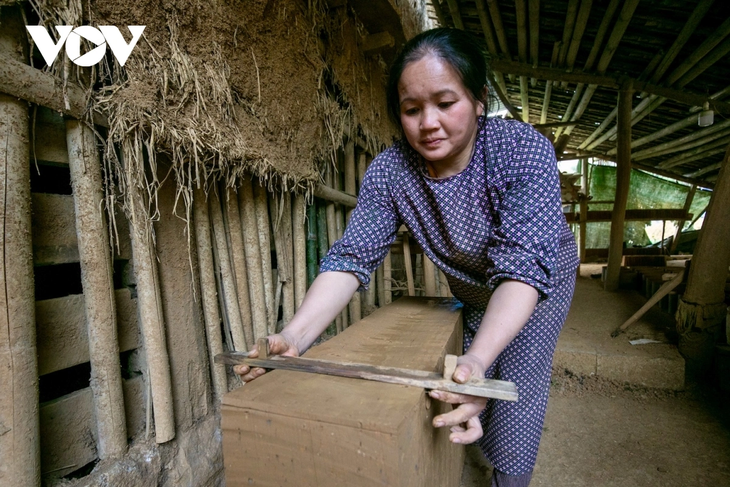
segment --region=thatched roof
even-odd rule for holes
[[[436,23],[465,29],[484,39],[492,56],[497,78],[512,105],[523,107],[525,99],[529,101],[529,120],[532,124],[577,121],[573,129],[559,128],[558,136],[570,131],[563,157],[590,154],[610,158],[615,154],[616,140],[605,136],[617,123],[611,116],[617,104],[617,88],[624,77],[635,79],[634,115],[632,163],[668,173],[708,182],[714,181],[725,150],[730,142],[730,103],[722,102],[730,93],[730,3],[722,0],[485,0],[430,0],[432,17]],[[701,102],[709,96],[714,113],[714,126],[700,128],[696,120]],[[553,81],[548,106],[543,107],[548,79]],[[657,132],[676,123],[680,128],[662,136]],[[598,85],[589,100],[584,94],[592,83]],[[653,134],[657,139],[646,142],[639,140]],[[576,107],[585,109],[575,116]],[[575,97],[577,87],[582,93]]]

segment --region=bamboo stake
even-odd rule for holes
[[[155,439],[157,443],[164,443],[175,438],[175,428],[170,367],[167,349],[158,273],[154,245],[152,223],[147,214],[148,206],[143,193],[143,188],[138,185],[129,185],[128,194],[130,205],[130,230],[139,315],[139,321],[148,365],[155,430]],[[135,161],[141,162],[144,158],[139,147],[138,152],[132,160],[130,149],[122,151],[123,162],[131,180],[133,171],[131,167]]]
[[[313,201],[311,205],[307,206],[307,223],[306,221],[307,230],[306,239],[307,237],[306,248],[307,270],[307,287],[311,286],[317,274],[317,264],[318,260],[317,255],[317,210],[316,205]]]
[[[214,357],[223,352],[223,344],[220,329],[221,320],[216,295],[216,283],[213,259],[211,252],[212,246],[210,234],[210,222],[205,192],[201,189],[195,189],[193,204],[195,230],[202,304],[204,314],[206,337],[208,346],[212,384],[215,395],[219,398],[228,391],[227,379],[225,366],[215,363]]]
[[[392,303],[392,271],[391,252],[389,251],[385,258],[383,263],[384,299],[383,303],[380,305],[383,306]]]
[[[251,180],[247,178],[241,178],[241,183],[238,190],[238,200],[244,252],[245,256],[251,312],[253,337],[254,341],[264,337],[268,334],[266,300],[266,289],[264,281],[263,255],[260,244],[255,200]]]
[[[306,205],[305,196],[301,195],[296,195],[293,203],[292,226],[294,269],[294,292],[295,308],[299,309],[306,293],[307,289],[307,237],[305,215],[306,217]]]
[[[403,234],[403,247],[404,259],[407,282],[408,296],[415,296],[415,287],[412,264],[412,259],[410,250],[409,235],[406,231]]]
[[[250,297],[249,280],[246,258],[244,252],[244,241],[237,195],[235,191],[220,184],[221,195],[224,190],[227,194],[224,200],[225,211],[223,215],[225,225],[228,230],[231,261],[237,290],[236,294],[238,301],[247,349],[251,349],[255,342],[254,332],[252,318],[252,309]]]
[[[37,365],[33,266],[31,232],[31,209],[28,114],[28,103],[0,93],[0,204],[3,217],[0,221],[1,240],[0,245],[0,305],[2,309],[0,331],[0,383],[4,392],[0,398],[0,421],[3,433],[0,437],[0,454],[3,478],[8,485],[29,486],[41,485],[40,465],[38,369]],[[3,26],[0,30],[0,43],[7,34],[14,36],[16,29],[10,30],[6,24],[10,19],[3,18]],[[14,53],[21,57],[23,53]]]
[[[66,120],[66,137],[69,156],[69,165],[74,201],[75,218],[88,338],[91,369],[91,382],[97,429],[97,449],[100,460],[116,458],[124,454],[127,448],[127,435],[122,386],[112,268],[107,224],[105,219],[104,196],[101,168],[94,132],[82,122],[75,120]]]
[[[424,276],[425,296],[438,296],[437,290],[436,279],[436,267],[432,261],[424,254],[423,259],[423,270]]]
[[[274,241],[277,259],[277,268],[278,280],[281,284],[281,290],[283,318],[283,324],[287,325],[295,313],[294,279],[292,229],[292,213],[291,194],[285,191],[280,197],[271,199],[271,210],[274,221]]]
[[[345,180],[345,192],[351,194],[356,195],[357,191],[356,186],[356,162],[354,142],[350,138],[345,146],[345,166],[344,170]],[[356,291],[349,303],[349,307],[350,323],[354,323],[358,321],[362,318],[362,297],[359,291]],[[346,222],[350,221],[353,210],[349,209],[346,214]]]
[[[210,204],[209,213],[212,224],[214,243],[216,247],[222,287],[222,295],[233,341],[233,348],[238,351],[248,351],[247,340],[237,296],[235,271],[231,262],[220,200],[217,195],[210,198]]]
[[[261,262],[265,295],[265,299],[268,321],[268,334],[275,334],[276,326],[278,315],[278,308],[275,308],[274,285],[272,274],[270,226],[267,199],[269,194],[264,187],[254,183],[253,189],[260,249]]]

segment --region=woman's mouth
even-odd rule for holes
[[[421,142],[424,147],[429,148],[434,148],[438,146],[441,143],[442,139],[425,139]]]

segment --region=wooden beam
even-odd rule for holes
[[[585,262],[586,252],[586,234],[587,228],[586,224],[588,208],[587,203],[589,196],[588,172],[589,168],[588,162],[588,158],[581,158],[581,186],[580,205],[579,216],[580,220],[579,231],[579,258],[581,263]]]
[[[564,121],[572,120],[571,117],[573,113],[574,108],[582,94],[585,84],[579,83],[574,90],[570,101],[567,106],[564,114],[561,120],[566,120]],[[556,138],[559,138],[562,133],[563,129],[561,126],[555,133]]]
[[[630,183],[631,163],[630,143],[631,139],[631,116],[632,100],[634,92],[632,82],[627,80],[619,91],[618,98],[618,117],[619,135],[617,160],[616,185],[616,193],[611,224],[608,264],[604,286],[607,291],[614,291],[618,290],[623,247],[624,231],[624,221]]]
[[[722,162],[720,162],[706,167],[697,171],[690,173],[684,175],[687,177],[698,177],[713,171],[718,170],[722,167]]]
[[[494,78],[488,69],[487,74],[488,80],[493,89],[502,103],[507,109],[515,120],[523,121],[523,120],[520,114],[516,109],[510,102],[506,95],[497,84],[496,80]]]
[[[450,14],[456,28],[463,30],[464,26],[459,7],[458,0],[447,0],[448,5]]]
[[[530,43],[530,61],[533,67],[537,67],[539,62],[539,36],[540,4],[540,0],[528,0]]]
[[[601,123],[578,147],[579,151],[584,149],[589,150],[591,149],[587,149],[591,144],[611,123],[616,117],[617,113],[617,108],[614,108],[606,117]]]
[[[548,80],[545,88],[543,104],[541,112],[540,123],[545,124],[547,121],[547,117],[549,109],[550,102],[552,89],[552,81]],[[556,65],[559,53],[560,45],[560,41],[554,43],[551,61],[551,67]]]
[[[697,114],[694,114],[648,135],[632,141],[632,150],[647,143],[652,142],[680,130],[697,124]],[[612,155],[616,153],[616,149],[610,149],[607,154]]]
[[[520,90],[522,109],[522,120],[529,123],[529,116],[530,112],[529,103],[529,88],[527,78],[526,76],[520,76]]]
[[[439,0],[432,0],[431,4],[437,17],[439,21],[440,26],[445,27],[449,26],[448,22],[442,7]]]
[[[564,66],[573,33],[580,0],[569,0],[567,8],[560,51],[558,59],[558,66],[562,67]]]
[[[614,55],[639,3],[639,0],[626,0],[619,14],[618,18],[601,57],[598,62],[597,67],[597,73],[604,74],[613,56]]]
[[[528,0],[515,0],[515,9],[517,28],[518,57],[521,63],[526,63],[528,60],[528,28],[526,2]]]
[[[590,52],[583,69],[585,71],[591,70],[596,60],[601,49],[604,45],[604,40],[613,19],[615,13],[619,6],[620,0],[611,0],[602,19],[595,37],[593,46]]]
[[[617,74],[613,76],[592,74],[581,71],[576,71],[569,73],[562,69],[545,67],[533,68],[529,64],[517,63],[500,59],[491,61],[492,68],[501,72],[521,76],[525,76],[554,81],[563,81],[575,83],[595,84],[599,86],[614,89],[618,89],[625,78]],[[657,86],[652,84],[637,80],[632,80],[636,89],[667,98],[691,106],[702,106],[707,101],[714,109],[730,114],[730,104],[713,99],[708,96],[690,92],[685,90]]]
[[[494,29],[485,5],[483,0],[477,0],[475,3],[483,34],[486,42],[487,48],[492,57],[495,58],[499,55],[495,37]],[[434,3],[437,3],[437,0],[433,0]]]
[[[314,196],[327,201],[344,205],[345,206],[353,208],[357,205],[357,198],[344,192],[331,188],[322,184],[318,184],[314,190]]]
[[[650,79],[650,83],[657,84],[673,62],[679,53],[696,29],[715,0],[700,0],[680,32],[672,45],[667,52],[662,61]]]
[[[730,38],[728,38],[711,52],[703,58],[689,71],[676,81],[676,85],[682,87],[689,83],[718,61],[726,59],[730,51]]]
[[[687,220],[691,219],[693,215],[682,209],[626,209],[625,214],[624,221],[643,221],[666,220]],[[580,213],[570,212],[572,213],[565,213],[567,223],[588,223],[611,222],[613,210],[587,210],[584,221],[580,217]],[[598,204],[587,200],[587,205]]]
[[[511,59],[511,55],[509,50],[509,46],[502,20],[497,0],[475,0],[478,2],[486,2],[488,6],[491,18],[494,25],[495,31],[500,48],[507,59]]]
[[[577,16],[575,27],[567,54],[566,59],[566,65],[569,69],[573,69],[583,35],[588,24],[588,20],[592,6],[593,0],[582,0]]]
[[[667,169],[685,164],[719,154],[724,152],[728,141],[724,140],[719,140],[709,144],[697,147],[660,162],[657,166],[662,169]]]
[[[728,18],[711,34],[705,40],[702,44],[679,65],[667,78],[666,83],[671,86],[693,67],[726,37],[730,34],[730,18]]]
[[[546,123],[532,124],[534,128],[538,129],[542,128],[561,127],[565,127],[574,126],[578,124],[580,122],[575,121],[571,121],[569,122],[558,122]]]
[[[652,95],[643,100],[633,109],[631,114],[632,120],[631,124],[634,125],[647,116],[658,106],[666,100],[666,98],[659,97]],[[591,150],[598,146],[607,140],[615,140],[618,127],[614,126],[588,145],[586,149]]]
[[[614,338],[626,330],[629,326],[637,321],[650,309],[673,290],[682,283],[684,276],[684,269],[679,267],[679,272],[672,280],[665,282],[651,298],[635,313],[625,322],[616,329],[611,335]]]
[[[677,139],[664,143],[633,153],[631,158],[635,161],[639,161],[645,159],[692,148],[704,144],[708,143],[730,134],[730,118],[707,128]]]

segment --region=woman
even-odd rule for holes
[[[436,29],[420,34],[405,45],[391,70],[388,86],[389,110],[406,137],[376,157],[365,175],[358,203],[343,238],[332,247],[297,314],[281,333],[268,337],[272,353],[296,356],[307,349],[348,302],[358,287],[368,285],[369,277],[385,257],[400,225],[404,223],[427,255],[447,276],[452,293],[464,304],[464,350],[453,377],[459,383],[474,377],[496,378],[515,382],[521,398],[515,403],[487,400],[464,395],[433,391],[431,397],[459,406],[433,419],[435,427],[450,427],[452,443],[477,443],[495,468],[492,486],[528,486],[535,463],[549,391],[552,358],[558,335],[566,317],[572,296],[578,259],[575,243],[561,211],[559,177],[552,144],[528,125],[515,121],[485,118],[488,68],[484,53],[473,38],[461,30]],[[236,372],[249,381],[265,372],[238,365]]]

